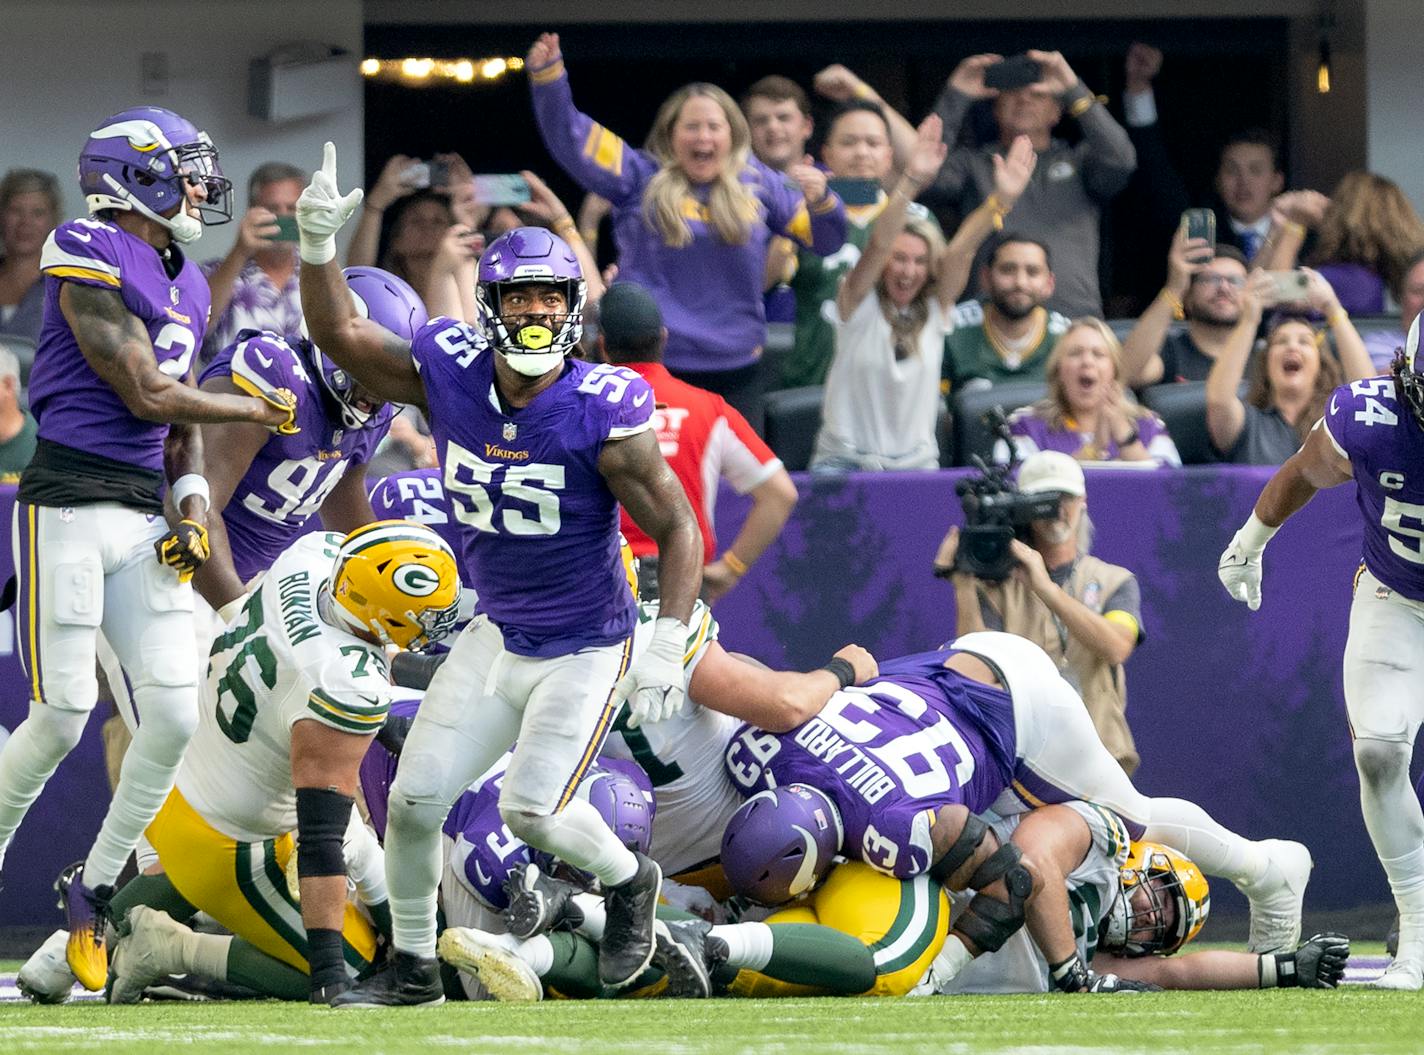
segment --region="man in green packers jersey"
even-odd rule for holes
[[[1043,243],[1025,236],[1008,233],[998,236],[979,277],[986,301],[971,300],[959,304],[954,311],[952,332],[946,337],[943,376],[947,393],[977,379],[993,384],[1017,380],[1043,380],[1047,359],[1059,336],[1068,329],[1069,319],[1044,307],[1055,291],[1055,281],[1048,249]],[[963,246],[972,256],[979,246]]]
[[[888,199],[882,184],[891,177],[895,165],[890,123],[882,106],[869,100],[854,99],[843,104],[831,119],[822,150],[822,159],[834,179],[852,181],[866,192],[863,202],[847,201],[847,238],[841,249],[824,259],[805,249],[798,253],[795,273],[789,283],[796,297],[795,347],[783,365],[780,388],[823,384],[835,349],[834,327],[822,312],[824,304],[833,303],[840,282],[857,261],[869,238],[871,226]],[[911,214],[931,218],[922,206],[911,204]]]

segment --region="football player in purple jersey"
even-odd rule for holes
[[[1424,718],[1424,695],[1418,682],[1420,657],[1424,657],[1424,478],[1417,466],[1424,463],[1424,362],[1421,358],[1419,320],[1415,319],[1388,375],[1359,380],[1337,388],[1302,448],[1281,466],[1264,488],[1246,524],[1235,534],[1219,561],[1218,575],[1231,596],[1255,611],[1261,606],[1262,554],[1269,539],[1319,490],[1354,480],[1364,525],[1363,558],[1355,583],[1343,664],[1346,707],[1360,782],[1363,818],[1393,893],[1400,916],[1398,953],[1375,987],[1417,991],[1424,987],[1424,812],[1409,776],[1413,743]]]
[[[943,978],[952,978],[975,954],[1000,948],[1024,922],[1024,901],[1036,878],[1032,862],[995,847],[975,815],[988,809],[1005,816],[1043,805],[1078,799],[1102,805],[1122,817],[1134,837],[1164,843],[1192,857],[1205,872],[1231,879],[1251,901],[1251,947],[1256,953],[1294,948],[1299,935],[1301,902],[1312,862],[1304,845],[1277,840],[1250,841],[1224,828],[1192,801],[1149,797],[1139,793],[1099,740],[1081,700],[1044,652],[1027,639],[994,631],[967,634],[942,650],[880,663],[878,679],[837,693],[819,714],[786,733],[771,734],[746,726],[729,744],[725,757],[728,773],[745,794],[795,783],[806,786],[828,823],[804,826],[807,847],[813,836],[829,840],[825,853],[838,852],[902,879],[926,872],[952,891],[973,887],[979,893],[956,926],[965,940],[948,942],[935,963]],[[728,823],[728,835],[757,811],[752,797]]]
[[[280,396],[202,393],[191,384],[191,361],[204,336],[210,302],[206,281],[180,248],[198,239],[205,223],[229,220],[231,183],[222,176],[212,140],[180,115],[156,107],[140,107],[115,114],[90,135],[79,158],[78,175],[91,215],[62,224],[49,236],[40,259],[46,285],[44,320],[30,381],[30,405],[39,423],[37,453],[21,477],[12,533],[22,658],[31,693],[31,712],[0,753],[0,854],[56,766],[77,742],[96,699],[96,637],[100,630],[132,679],[132,692],[143,718],[99,835],[86,861],[60,877],[70,930],[68,958],[76,976],[89,990],[102,988],[106,976],[105,901],[136,843],[171,789],[182,752],[197,723],[198,662],[193,650],[173,645],[192,636],[192,573],[207,557],[206,509],[209,503],[198,424],[236,420],[275,429],[292,428],[293,407]]]
[[[205,450],[212,452],[207,471],[215,516],[210,523],[210,558],[194,576],[194,586],[225,623],[240,606],[248,583],[271,564],[318,511],[325,530],[346,533],[377,519],[366,496],[364,468],[389,428],[394,409],[365,389],[302,335],[247,331],[216,355],[198,379],[202,391],[232,394],[260,394],[288,390],[296,395],[298,434],[280,436],[246,423],[209,424],[202,429]],[[405,281],[378,268],[354,267],[344,272],[356,313],[407,341],[429,320],[422,301]]]
[[[608,928],[600,950],[600,975],[608,986],[626,986],[652,958],[654,913],[661,875],[654,861],[623,846],[596,811],[574,794],[625,699],[634,725],[672,715],[684,702],[683,650],[700,580],[701,542],[693,514],[651,431],[652,391],[627,369],[568,359],[581,335],[585,283],[572,250],[548,230],[519,227],[486,248],[478,272],[479,329],[439,317],[406,341],[357,316],[335,261],[335,234],[358,207],[362,191],[337,192],[334,146],[326,144],[324,162],[298,203],[304,316],[316,345],[376,396],[421,407],[431,422],[447,493],[462,530],[464,563],[479,595],[479,609],[434,679],[406,743],[392,795],[388,832],[394,937],[391,967],[336,1001],[337,1006],[425,1004],[443,1000],[435,954],[440,825],[460,792],[517,740],[500,797],[500,813],[515,836],[598,878],[607,892]],[[660,546],[662,597],[654,641],[635,661],[630,659],[636,607],[620,561],[617,514],[620,503]]]

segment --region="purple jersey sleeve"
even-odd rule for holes
[[[1413,470],[1424,458],[1424,433],[1397,394],[1394,378],[1388,376],[1363,379],[1334,390],[1321,423],[1339,452],[1349,459],[1357,486],[1356,501],[1364,522],[1363,556],[1365,564],[1380,582],[1414,601],[1424,601],[1424,476]]]
[[[215,375],[226,374],[237,388],[249,394],[261,397],[286,389],[301,398],[315,392],[310,373],[294,347],[280,335],[264,331],[242,331],[235,342],[219,353],[201,375],[200,383]]]
[[[607,440],[624,438],[651,429],[655,402],[650,385],[642,377],[625,367],[608,364],[592,366],[578,387],[579,393],[589,396],[587,407],[606,421],[602,431]]]
[[[42,250],[40,268],[43,275],[81,284],[118,290],[122,285],[123,255],[117,227],[90,218],[64,222],[51,233]]]

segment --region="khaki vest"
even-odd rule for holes
[[[1140,762],[1125,715],[1127,701],[1123,665],[1111,665],[1070,634],[1061,635],[1053,614],[1025,583],[1011,578],[997,585],[979,581],[978,586],[993,608],[1001,614],[1004,631],[1027,638],[1044,649],[1066,678],[1079,690],[1102,743],[1130,776]],[[1126,569],[1083,554],[1077,560],[1064,590],[1091,610],[1101,614],[1103,604],[1127,581],[1131,573]],[[1066,654],[1062,643],[1067,636]]]

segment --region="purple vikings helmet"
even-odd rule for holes
[[[655,801],[651,780],[636,763],[601,756],[580,785],[576,795],[585,799],[597,810],[619,841],[630,849],[646,854],[651,846]],[[594,876],[558,862],[547,852],[531,848],[532,858],[545,872],[563,875],[586,887],[593,886]]]
[[[232,218],[232,186],[219,169],[217,150],[209,136],[180,115],[159,107],[135,107],[108,118],[89,137],[81,153],[78,168],[79,181],[91,213],[106,210],[136,211],[169,229],[175,239],[183,244],[198,240],[204,224],[221,224]],[[202,185],[207,191],[207,202],[195,203],[201,220],[191,216],[182,207],[187,185]],[[173,216],[162,215],[179,207]]]
[[[476,299],[480,325],[488,341],[512,368],[526,376],[538,377],[559,365],[565,356],[575,350],[581,337],[586,286],[575,254],[562,239],[542,227],[517,227],[494,240],[481,255],[477,276]],[[500,315],[501,296],[510,286],[535,283],[556,285],[564,290],[567,313],[520,325],[513,319],[508,321]]]
[[[408,342],[428,320],[428,313],[420,297],[408,283],[390,272],[375,267],[360,266],[347,268],[343,272],[358,316],[369,319]],[[349,429],[362,429],[382,405],[379,401],[373,402],[347,371],[338,366],[313,345],[312,352],[324,386],[340,407],[343,423]],[[301,331],[306,335],[305,321]]]
[[[840,814],[828,796],[819,790],[802,784],[792,784],[758,793],[746,801],[729,820],[722,839],[720,863],[734,892],[764,905],[776,906],[810,891],[825,877],[842,845],[844,835]]]

